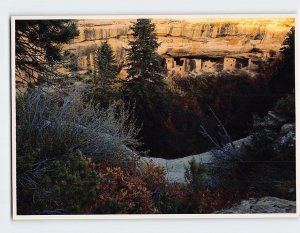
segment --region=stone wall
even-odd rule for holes
[[[233,71],[236,67],[236,60],[235,58],[225,57],[224,60],[223,66],[223,70],[229,71]]]

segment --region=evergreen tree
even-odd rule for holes
[[[291,28],[284,41],[280,50],[280,53],[282,57],[280,61],[276,63],[273,69],[273,76],[270,85],[272,91],[276,98],[286,96],[286,94],[293,94],[295,87],[295,28]]]
[[[170,103],[168,93],[163,78],[163,73],[162,58],[158,55],[156,51],[159,46],[155,32],[155,26],[150,19],[138,19],[136,23],[132,26],[134,40],[130,42],[131,48],[127,50],[129,63],[128,71],[128,76],[124,86],[125,88],[125,99],[135,106],[135,116],[139,125],[143,125],[140,134],[140,136],[143,140],[145,150],[150,149],[152,154],[158,154],[162,149],[168,137],[168,132],[165,125],[166,120],[169,115],[170,108],[169,110]]]
[[[162,63],[162,58],[158,55],[156,51],[159,45],[155,31],[155,26],[150,19],[137,19],[137,22],[129,29],[133,30],[133,34],[134,40],[129,43],[131,47],[128,51],[129,60],[128,77],[133,80],[138,80],[139,82],[143,82],[147,81],[157,83],[162,83],[162,74],[163,70]]]
[[[295,29],[296,28],[292,27],[289,32],[283,43],[283,45],[280,51],[283,57],[283,64],[284,68],[282,68],[284,73],[282,78],[282,82],[285,83],[286,89],[286,91],[290,94],[294,91],[295,87]]]
[[[96,52],[95,61],[96,76],[95,79],[99,80],[104,84],[110,83],[117,75],[118,73],[118,68],[116,64],[116,61],[111,48],[107,42],[104,42],[98,49]]]
[[[37,79],[42,78],[48,80],[62,76],[58,69],[66,66],[68,59],[66,59],[66,53],[62,53],[62,44],[67,43],[75,37],[79,35],[75,21],[69,20],[15,20],[15,47],[16,77],[28,83],[33,81],[35,83],[41,80]]]
[[[296,28],[292,27],[289,32],[283,43],[281,48],[280,51],[284,58],[284,60],[292,64],[293,62],[294,64],[295,56],[295,29]]]

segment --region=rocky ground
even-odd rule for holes
[[[142,157],[142,161],[148,162],[152,161],[154,163],[163,167],[165,168],[166,174],[167,179],[171,182],[187,183],[184,177],[185,169],[189,164],[189,163],[194,157],[197,162],[201,162],[205,164],[209,167],[212,164],[213,160],[213,153],[214,152],[210,151],[208,152],[207,152],[195,155],[191,155],[186,157],[175,159],[168,160],[168,159],[149,157]],[[251,141],[251,136],[232,142],[237,150],[241,149],[242,145],[246,145],[250,143]]]
[[[251,199],[241,201],[241,203],[233,206],[233,207],[215,212],[217,214],[244,214],[265,213],[296,213],[296,202],[294,201],[290,201],[274,197],[273,197],[265,196],[267,197],[257,198],[249,198]]]
[[[270,196],[266,196],[261,198],[251,198],[247,200],[243,200],[240,204],[234,205],[233,207],[215,212],[218,214],[235,214],[258,213],[296,213],[296,201],[292,201]],[[211,151],[176,159],[169,160],[160,158],[146,157],[142,157],[142,161],[148,162],[150,161],[165,168],[167,179],[171,182],[187,183],[184,176],[185,169],[193,158],[198,162],[204,163],[208,168],[213,165],[215,152]],[[295,123],[290,121],[286,118],[271,111],[270,110],[264,118],[256,119],[254,127],[273,132],[276,134],[275,147],[286,145],[295,146]],[[294,181],[288,182],[289,181],[283,183],[275,181],[273,189],[279,190],[278,193],[282,192],[290,194],[294,194],[290,196],[295,196],[295,192]],[[240,152],[244,145],[250,145],[252,140],[252,136],[247,137],[233,142],[235,148],[237,152]],[[228,149],[232,148],[229,144],[224,147]],[[289,196],[288,194],[283,196]]]

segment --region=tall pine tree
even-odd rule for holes
[[[96,52],[95,60],[95,64],[96,74],[95,79],[100,81],[103,85],[111,83],[113,79],[117,76],[118,72],[118,66],[116,65],[116,61],[111,48],[107,42],[104,42],[98,49]]]
[[[132,27],[134,40],[130,42],[131,47],[128,51],[128,75],[124,87],[125,100],[135,105],[135,115],[138,124],[143,125],[139,136],[143,139],[144,146],[142,149],[148,150],[149,148],[152,154],[158,154],[163,148],[168,137],[167,134],[168,133],[165,125],[166,120],[169,115],[169,107],[170,105],[169,98],[163,78],[163,72],[162,59],[156,51],[159,45],[155,31],[155,26],[150,19],[137,19],[137,21]]]
[[[146,81],[156,83],[162,83],[162,74],[163,70],[162,63],[162,58],[158,55],[156,51],[159,45],[155,31],[155,26],[150,19],[137,19],[137,22],[129,29],[133,30],[133,34],[134,40],[129,43],[131,47],[128,51],[129,63],[128,74],[128,78],[135,81],[144,82]]]

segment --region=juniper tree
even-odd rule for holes
[[[15,20],[15,53],[16,73],[16,77],[28,83],[33,81],[35,83],[39,81],[39,77],[49,81],[53,77],[57,78],[63,76],[59,69],[66,66],[66,59],[68,53],[62,53],[62,45],[71,41],[74,37],[79,35],[75,21],[69,20]]]
[[[117,76],[118,72],[118,67],[116,64],[115,55],[114,57],[113,52],[111,48],[107,42],[104,42],[98,49],[96,52],[95,61],[96,76],[95,79],[100,80],[101,83],[105,84],[109,83]]]

